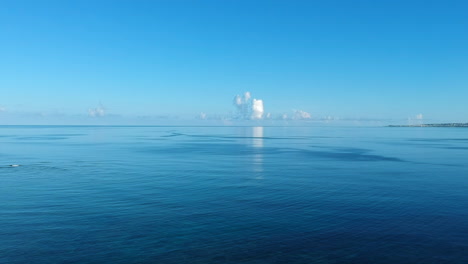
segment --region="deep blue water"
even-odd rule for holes
[[[309,127],[68,127],[0,126],[0,263],[292,263],[464,263],[468,263],[468,129],[459,128]],[[8,164],[22,165],[14,168]]]

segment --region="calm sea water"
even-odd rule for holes
[[[468,263],[468,129],[458,128],[250,127],[66,127],[2,126],[0,130],[0,263],[292,263]],[[20,167],[7,167],[18,163]]]

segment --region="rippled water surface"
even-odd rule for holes
[[[252,127],[57,127],[0,126],[0,263],[292,263],[468,263],[468,129],[458,128]],[[8,167],[17,163],[20,167]]]

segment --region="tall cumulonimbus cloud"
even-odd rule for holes
[[[259,99],[260,100],[254,99],[253,98],[252,104],[252,108],[251,119],[261,119],[263,118],[264,110],[263,100]]]
[[[233,103],[236,108],[237,112],[235,116],[236,118],[245,119],[249,119],[256,120],[263,119],[264,111],[264,107],[263,100],[259,99],[252,99],[250,92],[246,92],[242,95],[235,95]]]

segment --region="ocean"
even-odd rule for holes
[[[468,263],[468,128],[411,128],[312,126],[306,127],[196,127],[58,126],[0,126],[0,263],[175,263],[245,263],[249,264],[278,263],[373,263],[425,263]]]

